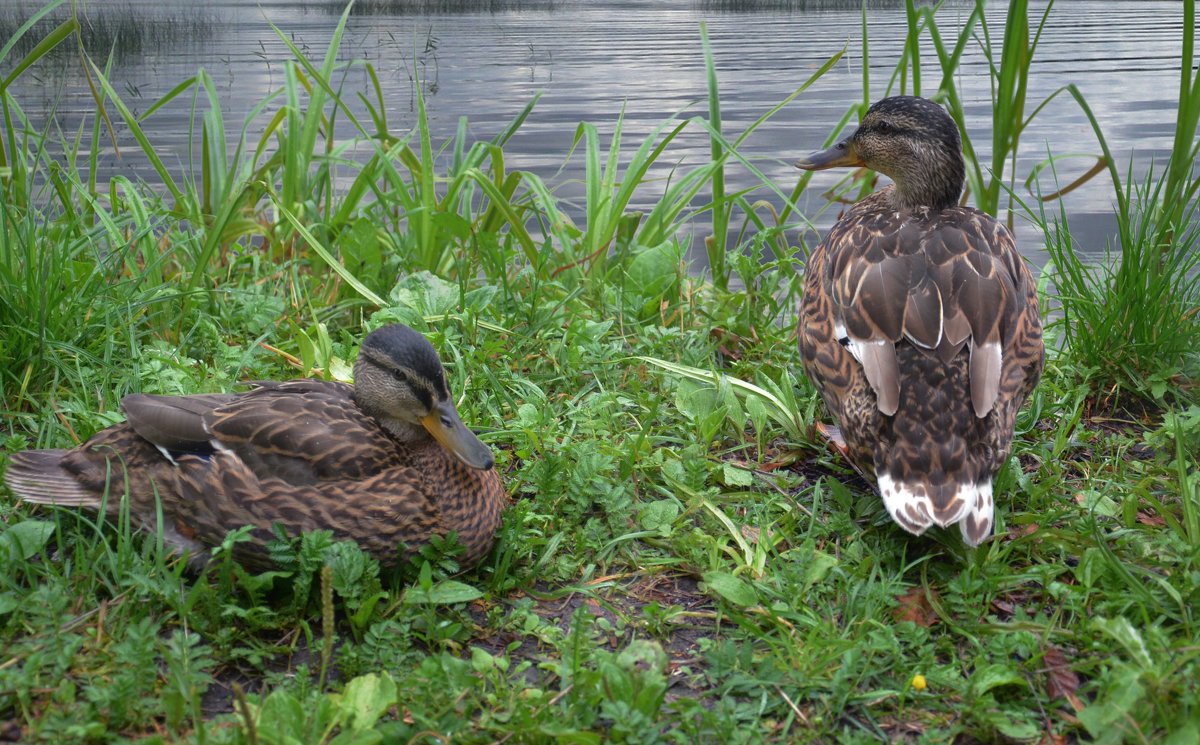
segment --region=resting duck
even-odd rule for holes
[[[932,524],[945,527],[958,522],[965,543],[976,546],[993,532],[993,477],[1009,456],[1017,412],[1038,381],[1045,357],[1035,284],[1006,227],[989,215],[958,203],[965,177],[960,138],[954,120],[939,106],[920,97],[900,96],[882,99],[870,107],[855,132],[831,148],[802,158],[795,166],[807,170],[864,166],[892,178],[893,183],[852,206],[809,256],[798,334],[803,366],[840,426],[823,430],[854,466],[876,483],[888,512],[901,527],[918,536]]]
[[[314,380],[261,382],[249,393],[178,396],[129,395],[120,402],[128,421],[105,429],[72,450],[32,450],[13,454],[5,479],[12,492],[26,502],[104,509],[115,518],[126,495],[131,523],[150,532],[156,530],[156,497],[161,503],[163,540],[197,567],[207,561],[209,548],[220,544],[228,531],[250,524],[252,541],[236,544],[234,557],[252,569],[272,566],[266,548],[276,524],[289,534],[325,529],[341,540],[353,540],[387,567],[396,563],[402,542],[411,552],[433,537],[455,531],[466,548],[463,564],[473,564],[489,550],[507,500],[490,451],[462,422],[453,402],[438,355],[425,337],[404,325],[391,325],[375,330],[364,339],[355,366],[355,385]]]

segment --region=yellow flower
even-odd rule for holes
[[[912,677],[911,684],[912,688],[919,691],[927,689],[927,682],[925,676],[921,674],[917,674]]]

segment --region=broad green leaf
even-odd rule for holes
[[[1028,686],[1027,682],[1018,671],[1009,666],[1001,664],[988,664],[977,669],[971,676],[971,687],[977,697],[999,687],[1010,686]]]
[[[813,550],[811,557],[805,571],[805,578],[804,582],[806,587],[810,587],[822,581],[828,574],[831,569],[839,563],[836,557],[819,550]]]
[[[659,642],[647,639],[633,639],[617,656],[617,663],[627,670],[638,672],[643,675],[650,674],[660,674],[665,670],[668,663],[668,657]]]
[[[377,745],[383,741],[383,735],[375,730],[347,730],[342,732],[332,739],[328,741],[328,745]]]
[[[485,650],[479,647],[471,647],[471,664],[473,669],[479,673],[487,673],[493,670],[496,666],[495,657]]]
[[[753,484],[753,473],[747,469],[740,468],[728,463],[723,463],[722,474],[722,479],[727,486],[748,487]]]
[[[711,571],[704,574],[702,578],[709,588],[734,605],[745,607],[756,605],[758,601],[757,593],[752,585],[729,573],[718,571]]]
[[[639,520],[643,529],[648,530],[669,530],[681,511],[678,501],[668,499],[652,501],[642,506],[639,513]]]
[[[1193,745],[1200,742],[1200,728],[1194,723],[1189,722],[1183,725],[1162,740],[1160,745]]]
[[[56,526],[52,522],[37,520],[25,520],[10,527],[0,534],[0,555],[7,557],[8,561],[14,562],[25,561],[42,551],[54,532]]]
[[[1023,741],[1030,741],[1036,739],[1040,732],[1038,724],[1032,721],[1020,719],[1017,712],[1002,710],[990,712],[988,719],[1003,735],[1014,740]]]
[[[745,409],[756,431],[761,433],[766,431],[768,421],[770,414],[766,406],[758,396],[750,395],[745,396]]]
[[[1140,632],[1124,616],[1111,619],[1098,617],[1092,620],[1092,625],[1114,639],[1123,646],[1136,664],[1143,670],[1149,670],[1152,666],[1152,659]]]
[[[303,741],[308,720],[304,707],[296,697],[281,689],[276,689],[264,699],[259,710],[257,727],[260,739],[272,743],[298,743]]]
[[[411,587],[405,595],[404,602],[408,604],[431,604],[444,605],[466,603],[482,597],[482,592],[472,586],[452,580],[446,580],[433,586],[427,591],[419,587]]]
[[[637,293],[645,297],[657,297],[677,279],[682,258],[682,247],[671,240],[652,247],[642,249],[637,253],[629,264],[626,273],[626,289]]]
[[[395,304],[405,306],[417,311],[423,316],[440,315],[451,313],[459,307],[460,291],[458,286],[445,281],[427,271],[422,271],[403,278],[390,293],[390,299]]]
[[[1089,511],[1094,511],[1096,514],[1108,517],[1113,517],[1119,514],[1120,509],[1116,502],[1110,497],[1097,490],[1090,489],[1086,489],[1080,492],[1082,499],[1082,506]]]
[[[353,383],[353,364],[337,356],[332,356],[329,362],[326,370],[327,376],[331,380],[348,383]]]
[[[344,725],[355,731],[371,729],[383,713],[387,711],[396,701],[397,688],[395,683],[386,671],[381,674],[370,673],[353,679],[346,684],[339,703],[340,718]]]
[[[0,593],[0,617],[17,609],[20,605],[19,597],[14,593],[10,592]]]
[[[1122,742],[1121,722],[1128,721],[1129,713],[1143,695],[1143,689],[1139,672],[1127,667],[1118,674],[1107,679],[1103,694],[1078,714],[1078,718],[1091,735],[1099,742]]]

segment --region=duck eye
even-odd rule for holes
[[[892,125],[888,120],[880,120],[876,126],[877,131],[885,133],[890,132],[894,129]]]
[[[393,369],[391,372],[395,380],[402,383],[407,383],[408,377],[404,371],[397,369]]]

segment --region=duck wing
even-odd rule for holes
[[[231,403],[238,398],[238,394],[203,394],[183,396],[174,396],[143,394],[133,394],[123,397],[120,404],[129,425],[137,434],[159,448],[172,461],[175,454],[212,452],[211,436],[204,424],[205,417],[218,407]]]
[[[346,384],[313,380],[300,380],[281,383],[258,383],[259,387],[204,413],[203,425],[216,449],[232,453],[259,479],[277,479],[294,486],[315,484],[320,482],[365,479],[391,467],[402,465],[404,452],[376,421],[362,412],[353,400],[353,388]]]
[[[894,415],[899,405],[903,373],[896,359],[895,344],[905,342],[948,363],[967,345],[970,351],[970,397],[976,417],[985,417],[996,404],[1005,367],[1019,361],[1003,359],[1019,337],[1028,337],[1034,325],[1040,331],[1033,281],[1007,230],[990,216],[969,208],[952,208],[931,216],[919,213],[910,217],[879,206],[881,200],[869,199],[856,205],[813,253],[819,262],[809,267],[820,276],[809,276],[807,289],[827,300],[805,299],[806,317],[800,332],[815,344],[837,341],[860,368],[874,393],[880,413]],[[817,371],[820,378],[845,379],[846,356],[810,356],[812,366],[832,368]],[[1029,360],[1020,360],[1023,374],[1028,372]]]
[[[799,336],[804,366],[846,434],[847,454],[863,471],[874,474],[894,519],[915,534],[934,522],[942,526],[963,520],[964,535],[975,544],[991,531],[990,479],[1009,453],[1016,412],[1041,374],[1042,359],[1041,331],[1034,283],[1007,230],[990,216],[969,208],[901,213],[892,209],[886,195],[878,193],[854,206],[814,251],[809,263]]]
[[[257,479],[275,478],[294,486],[313,484],[323,481],[366,478],[396,464],[398,446],[373,419],[364,414],[353,401],[353,388],[346,384],[314,380],[299,380],[282,383],[258,382],[254,390],[240,394],[206,394],[187,396],[128,395],[121,401],[129,426],[174,464],[181,455],[190,454],[210,458],[215,451],[232,452]]]

